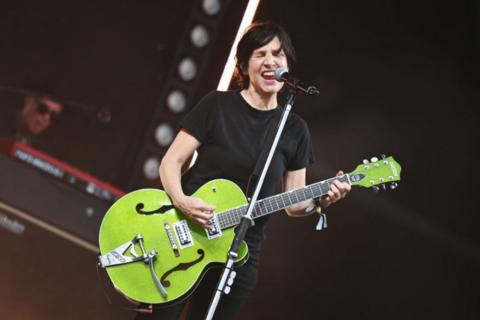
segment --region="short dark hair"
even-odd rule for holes
[[[237,46],[235,78],[238,84],[244,89],[249,86],[249,79],[246,73],[249,61],[253,51],[265,45],[276,37],[280,40],[281,46],[286,56],[289,69],[293,69],[296,62],[295,51],[290,37],[283,27],[273,22],[267,21],[259,21],[251,24],[243,35]]]

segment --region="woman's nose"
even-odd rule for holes
[[[270,54],[267,54],[265,57],[265,62],[264,60],[265,65],[272,66],[276,65],[277,64],[274,56]]]

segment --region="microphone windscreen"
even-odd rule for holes
[[[288,74],[288,69],[286,68],[280,67],[275,70],[275,79],[280,82],[284,81],[283,80],[282,78],[287,72]]]

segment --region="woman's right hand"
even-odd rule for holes
[[[204,228],[209,228],[209,219],[213,218],[215,207],[207,204],[202,200],[198,198],[190,196],[184,196],[179,199],[174,200],[174,206],[178,209],[190,220]]]

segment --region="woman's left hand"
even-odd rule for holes
[[[349,183],[345,182],[340,182],[339,180],[335,180],[331,183],[330,188],[330,189],[327,194],[320,199],[321,206],[325,208],[329,206],[329,205],[338,201],[346,196],[351,189],[351,185]],[[340,176],[344,175],[343,171],[339,171],[336,175],[337,177]]]

